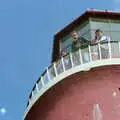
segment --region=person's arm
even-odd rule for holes
[[[80,37],[81,45],[87,45],[91,44],[91,41],[90,41],[83,37]]]

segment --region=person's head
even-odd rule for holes
[[[103,35],[103,31],[99,29],[98,28],[95,32],[95,37],[102,37]]]
[[[73,31],[72,34],[72,38],[73,40],[77,40],[78,38],[78,33],[75,31]]]

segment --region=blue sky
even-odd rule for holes
[[[24,110],[28,99],[29,94],[35,82],[39,76],[45,69],[49,65],[51,60],[52,46],[53,37],[54,33],[61,29],[75,18],[85,11],[88,8],[104,9],[115,10],[120,10],[119,6],[120,0],[63,0],[0,0],[0,120],[21,120],[23,115]]]

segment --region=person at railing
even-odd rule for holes
[[[73,39],[72,46],[72,51],[75,51],[79,49],[80,47],[82,49],[88,47],[89,44],[91,44],[91,42],[83,37],[78,35],[79,34],[75,31],[73,31],[72,34],[72,41]]]
[[[109,36],[105,36],[102,30],[101,29],[97,29],[95,32],[95,41],[96,43],[101,42],[103,42],[110,41],[110,37]]]
[[[80,38],[78,35],[79,34],[75,31],[73,31],[72,34],[72,41],[73,39],[72,46],[72,52],[76,51],[77,50],[81,47]]]
[[[73,31],[72,34],[72,41],[73,39],[72,46],[72,52],[76,51],[80,48],[83,49],[88,47],[88,43],[89,45],[90,43],[91,42],[82,37],[79,37],[78,33],[75,31]],[[88,52],[84,52],[83,55],[83,60],[87,62],[88,60],[89,62],[89,57]]]
[[[93,44],[98,43],[102,43],[104,44],[100,44],[101,54],[102,58],[108,58],[108,44],[106,43],[107,44],[103,43],[106,42],[110,41],[110,37],[109,36],[105,36],[102,30],[101,29],[97,29],[95,32],[95,39],[90,42]],[[97,52],[98,52],[98,51],[97,50]]]

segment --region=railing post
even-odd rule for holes
[[[53,65],[56,77],[58,75],[56,67],[56,63],[54,61]]]
[[[48,66],[46,70],[48,71],[46,71],[47,73],[48,80],[51,81],[50,74],[49,73]]]
[[[61,58],[63,69],[63,71],[65,71],[65,67],[63,57]]]
[[[98,47],[100,59],[101,61],[101,52],[100,43],[98,43]]]
[[[71,62],[72,68],[74,66],[72,54],[70,51],[70,55],[69,53]]]
[[[81,49],[79,49],[79,53],[81,64],[83,64],[82,56],[81,53]]]
[[[109,50],[110,60],[112,58],[111,49],[111,44],[109,40],[108,43]]]
[[[118,42],[119,46],[119,53],[120,51],[120,42]]]
[[[39,92],[38,83],[36,83],[36,88],[37,92]]]
[[[32,89],[32,93],[31,98],[33,98],[34,94]]]
[[[43,80],[43,76],[41,76],[41,80],[40,78],[42,85],[43,87],[45,85]]]
[[[90,45],[88,46],[89,52],[90,62],[92,62],[92,57]]]

